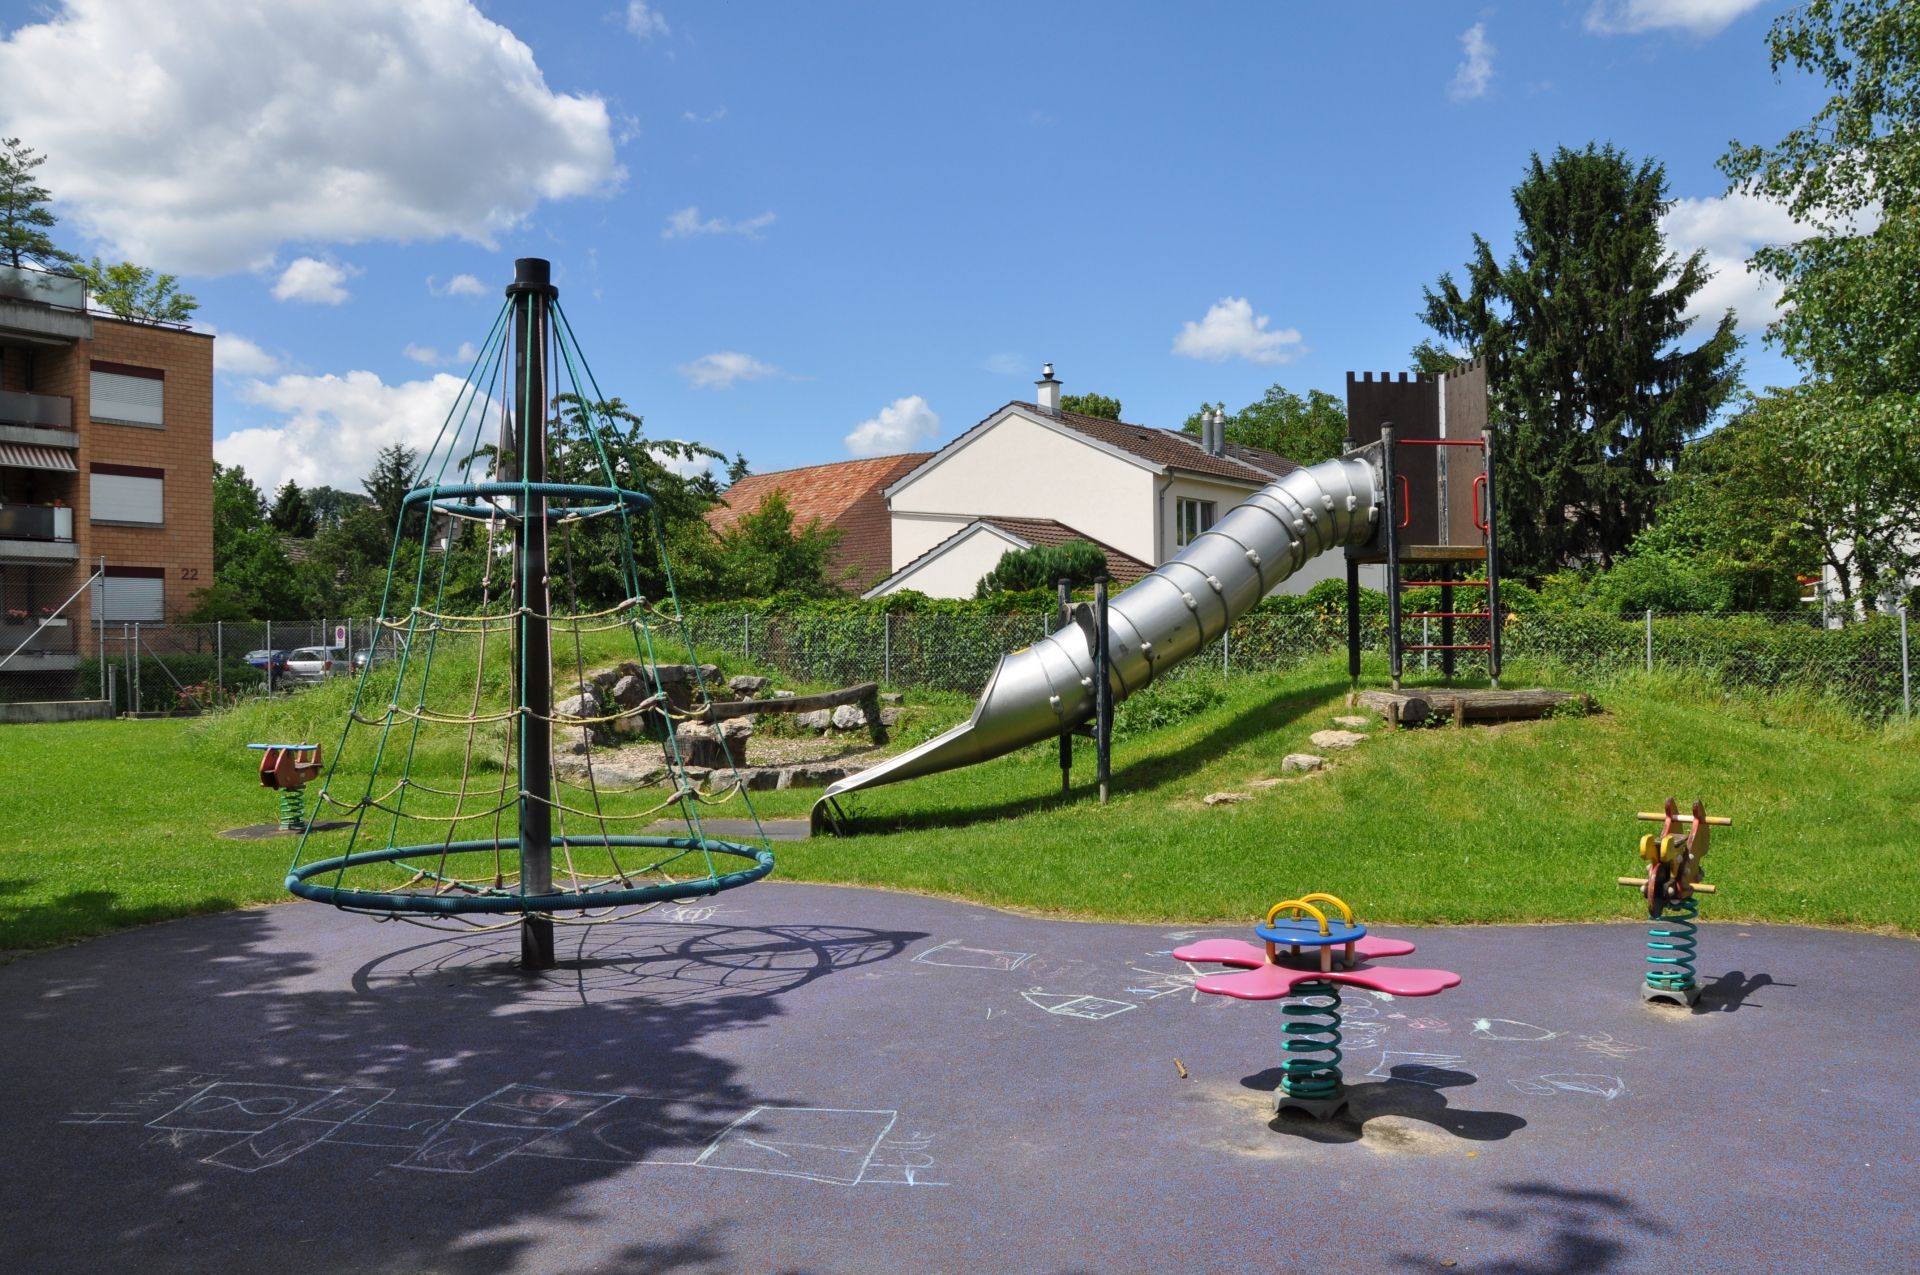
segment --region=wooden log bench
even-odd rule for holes
[[[1539,689],[1523,690],[1453,690],[1425,688],[1403,691],[1358,691],[1347,697],[1349,707],[1365,707],[1379,713],[1392,728],[1419,725],[1435,714],[1451,717],[1457,728],[1471,721],[1515,720],[1545,717],[1560,703],[1579,701],[1584,711],[1592,711],[1592,700],[1586,693]]]

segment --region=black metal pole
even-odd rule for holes
[[[1399,547],[1397,526],[1404,512],[1403,505],[1398,496],[1394,464],[1395,430],[1390,422],[1381,427],[1383,477],[1386,489],[1384,504],[1385,515],[1386,577],[1389,668],[1392,689],[1400,690],[1403,668],[1403,654],[1400,628],[1401,614]]]
[[[517,504],[519,517],[514,543],[513,601],[517,634],[516,705],[520,710],[518,833],[522,893],[541,896],[552,892],[551,825],[552,705],[546,498],[531,492]],[[557,296],[546,259],[516,259],[514,283],[506,290],[513,308],[514,381],[511,405],[515,478],[530,485],[546,482],[547,353],[551,303]],[[552,917],[528,913],[521,925],[521,967],[528,972],[549,969],[556,963]]]
[[[1441,569],[1440,609],[1443,613],[1440,643],[1446,648],[1442,652],[1442,667],[1445,680],[1451,682],[1455,673],[1455,651],[1451,648],[1455,645],[1454,590],[1451,580],[1454,572],[1450,565]]]
[[[1491,685],[1498,689],[1501,675],[1502,641],[1502,619],[1499,598],[1499,559],[1495,496],[1495,459],[1494,430],[1490,427],[1482,431],[1486,482],[1483,515],[1485,522],[1486,573],[1489,622],[1489,668]]]
[[[1361,661],[1360,574],[1360,563],[1350,555],[1346,562],[1347,584],[1347,606],[1346,611],[1349,673],[1352,684],[1357,687],[1360,675]]]
[[[1072,740],[1071,729],[1063,728],[1059,737],[1059,762],[1063,797],[1069,795],[1071,790]],[[1064,628],[1069,621],[1071,601],[1071,582],[1063,577],[1057,584],[1058,605],[1057,609],[1056,628]]]
[[[1109,602],[1108,577],[1103,574],[1095,577],[1096,633],[1096,766],[1099,800],[1103,805],[1108,801],[1111,773],[1111,740],[1114,708],[1111,683]]]

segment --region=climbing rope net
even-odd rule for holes
[[[715,731],[723,766],[695,768],[686,762],[684,723],[712,720],[710,689],[682,611],[657,509],[642,485],[650,462],[636,419],[602,394],[551,288],[542,296],[512,289],[398,512],[375,640],[286,882],[293,894],[386,919],[487,929],[517,926],[531,916],[574,926],[622,919],[664,902],[708,895],[765,877],[774,860],[732,750]],[[731,841],[708,835],[702,815],[737,802],[751,822],[752,838]],[[538,447],[545,463],[522,463],[515,446]]]

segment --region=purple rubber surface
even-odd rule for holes
[[[532,977],[513,970],[514,933],[457,937],[301,904],[165,923],[0,966],[0,1272],[793,1272],[1212,1271],[1749,1272],[1797,1269],[1898,1272],[1920,1269],[1913,1042],[1920,1037],[1920,943],[1888,937],[1713,923],[1701,926],[1702,1005],[1694,1012],[1641,1004],[1643,925],[1384,930],[1418,942],[1420,962],[1460,972],[1462,986],[1412,1002],[1346,992],[1349,1115],[1324,1125],[1269,1110],[1280,1057],[1280,1006],[1198,995],[1170,949],[1202,936],[1240,937],[1247,929],[1050,922],[910,895],[769,883],[620,926],[560,931],[564,968]]]

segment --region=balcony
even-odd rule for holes
[[[14,455],[0,445],[0,465],[19,465],[73,472],[73,458],[47,457],[44,448],[78,449],[79,437],[72,427],[72,403],[69,397],[0,390],[0,444],[17,444],[29,449]]]
[[[37,618],[22,619],[9,612],[0,618],[0,675],[71,671],[78,665],[78,651],[74,629],[64,617],[51,620],[43,626]]]
[[[23,267],[0,265],[0,336],[40,344],[68,345],[93,334],[86,308],[87,298],[85,284],[77,278]]]
[[[70,563],[78,560],[78,551],[73,539],[73,509],[62,506],[19,505],[0,505],[0,560],[24,562]]]

